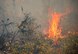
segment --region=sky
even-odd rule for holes
[[[48,8],[50,7],[53,13],[54,12],[58,12],[63,13],[66,9],[67,8],[72,8],[73,9],[71,13],[71,14],[68,15],[63,17],[65,19],[61,20],[61,24],[60,22],[61,26],[65,29],[62,29],[65,31],[70,30],[74,31],[73,30],[77,31],[76,30],[78,31],[77,26],[78,28],[78,5],[77,7],[78,3],[78,0],[0,0],[0,15],[1,19],[6,18],[10,18],[10,20],[15,22],[19,24],[23,19],[23,13],[24,13],[28,14],[26,13],[32,13],[30,15],[34,18],[35,18],[38,24],[41,24],[42,28],[40,29],[44,29],[48,27],[49,26],[48,23],[48,18],[49,20],[48,13]],[[21,6],[23,8],[23,12],[21,10]]]

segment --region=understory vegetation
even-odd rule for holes
[[[5,23],[4,19],[3,21],[2,19],[1,24],[2,22],[1,26],[3,29],[1,33],[0,34],[0,53],[3,54],[78,54],[78,35],[68,35],[68,37],[63,39],[59,39],[59,41],[58,39],[59,45],[55,46],[53,44],[53,40],[51,39],[46,38],[46,35],[45,35],[41,32],[39,30],[41,26],[36,23],[34,18],[33,18],[28,14],[26,14],[23,21],[20,23],[21,24],[17,26],[18,30],[14,32],[10,31],[12,32],[9,32],[8,28],[10,28],[9,25],[14,25],[14,22],[9,22],[10,20],[9,19],[5,20],[10,23]]]

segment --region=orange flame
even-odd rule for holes
[[[62,33],[61,35],[62,29],[61,25],[60,27],[60,22],[61,18],[71,12],[68,10],[67,9],[65,13],[61,13],[55,12],[50,14],[51,16],[51,20],[49,20],[49,25],[48,34],[48,38],[53,38],[51,39],[57,40],[59,38],[63,38]],[[50,12],[51,12],[51,11],[50,10]]]
[[[51,14],[52,18],[50,22],[49,20],[50,24],[49,29],[49,36],[47,36],[54,39],[59,37],[57,36],[60,36],[61,34],[61,28],[59,27],[60,17],[61,19],[61,15],[62,14],[58,13],[55,12]]]

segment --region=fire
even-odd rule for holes
[[[66,10],[65,13],[54,12],[50,14],[51,16],[51,20],[50,18],[49,23],[48,34],[48,38],[52,38],[54,40],[58,40],[59,38],[63,38],[62,33],[61,35],[62,31],[62,27],[60,26],[60,22],[61,18],[64,18],[62,17],[70,13],[70,11],[68,10]]]
[[[58,13],[55,12],[51,14],[52,19],[49,21],[50,26],[49,27],[49,36],[47,37],[52,38],[54,39],[59,37],[60,35],[61,37],[61,27],[59,26],[61,15],[62,14]]]

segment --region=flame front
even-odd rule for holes
[[[49,25],[50,23],[48,31],[50,32],[48,34],[50,35],[47,37],[55,39],[60,37],[58,36],[61,36],[61,27],[59,25],[61,17],[61,15],[62,14],[58,13],[55,12],[51,14],[51,20],[49,20]]]
[[[57,40],[59,38],[63,38],[62,33],[61,35],[62,29],[61,25],[60,27],[60,22],[61,18],[64,18],[62,17],[70,13],[70,11],[68,9],[64,12],[66,13],[62,13],[54,12],[50,14],[51,16],[51,20],[49,20],[49,25],[48,34],[48,38],[53,38],[51,39]]]

